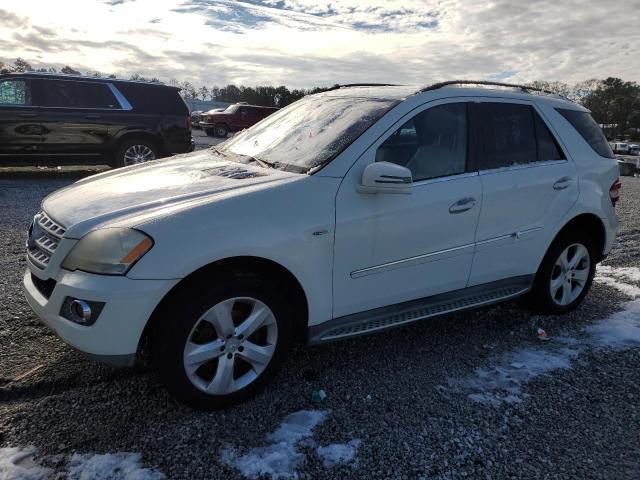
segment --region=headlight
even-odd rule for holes
[[[92,273],[116,275],[124,275],[153,245],[153,240],[145,234],[137,230],[126,228],[106,228],[93,231],[84,236],[73,248],[62,263],[62,268],[70,270],[80,270]]]

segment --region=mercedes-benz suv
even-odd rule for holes
[[[453,82],[423,88],[400,86],[351,86],[303,98],[210,150],[88,177],[45,198],[29,230],[24,290],[31,308],[66,342],[96,359],[118,365],[132,365],[141,345],[148,345],[151,359],[169,390],[184,403],[201,408],[219,408],[245,399],[264,386],[281,364],[293,339],[315,344],[362,335],[452,312],[526,296],[537,311],[559,315],[577,307],[589,290],[597,263],[610,251],[618,223],[615,208],[619,192],[618,167],[604,136],[586,109],[562,98],[497,84],[494,88]]]

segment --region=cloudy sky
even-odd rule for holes
[[[305,87],[358,82],[386,82],[420,84],[451,78],[495,79],[513,81],[542,79],[574,82],[595,77],[616,76],[640,82],[640,0],[401,0],[242,0],[0,0],[0,60],[10,64],[17,56],[25,58],[35,66],[68,64],[77,69],[128,76],[134,73],[168,79],[188,80],[197,85],[266,84]]]

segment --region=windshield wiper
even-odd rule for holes
[[[228,155],[228,154],[224,152],[219,150],[216,146],[212,146],[211,149],[213,151],[223,157],[227,157]]]
[[[276,163],[268,162],[264,160],[259,159],[255,157],[249,157],[249,159],[257,163],[261,166],[265,168],[269,168],[276,169],[278,168]]]

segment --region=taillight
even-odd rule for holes
[[[192,119],[189,115],[187,118],[188,129],[189,128],[191,131],[192,127]]]
[[[612,205],[615,207],[618,202],[620,198],[620,191],[622,186],[620,181],[618,178],[612,185],[609,190],[610,198]]]

